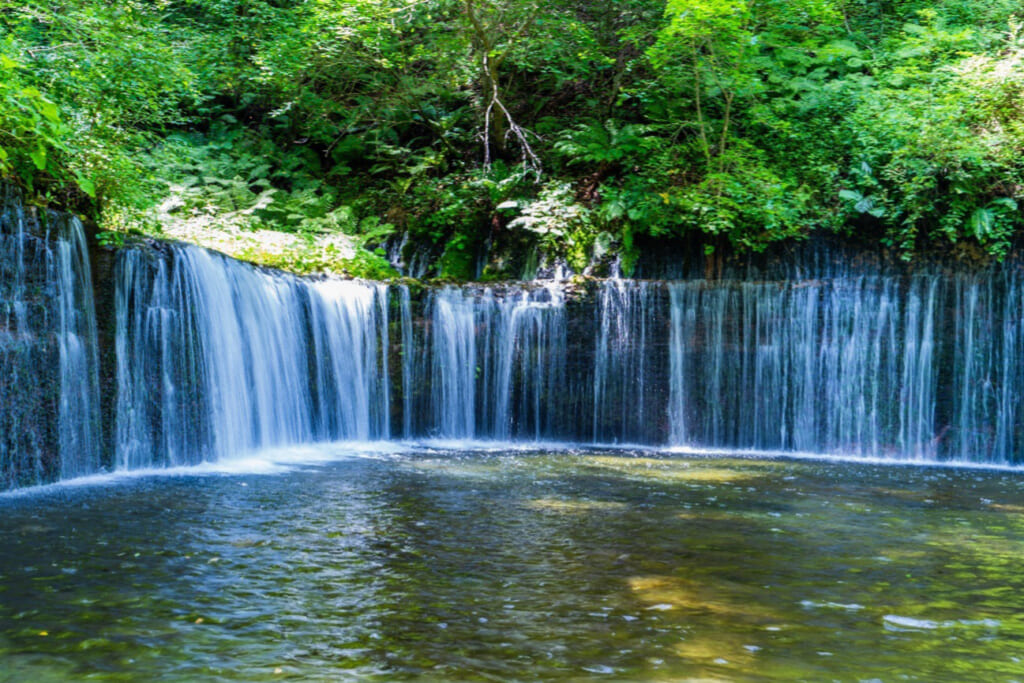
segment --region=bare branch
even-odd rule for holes
[[[532,171],[538,178],[542,173],[542,162],[529,144],[528,135],[537,135],[521,127],[514,119],[501,100],[499,94],[497,80],[492,80],[491,98],[486,109],[485,116],[484,147],[485,145],[484,165],[485,169],[489,169],[491,165],[490,134],[490,123],[496,106],[507,121],[508,128],[505,135],[505,140],[514,137],[522,151],[521,157],[524,175]],[[488,57],[484,54],[484,65],[486,69]]]

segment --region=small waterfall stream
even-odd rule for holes
[[[447,287],[432,295],[428,306],[431,328],[430,332],[429,403],[431,410],[430,435],[446,439],[459,439],[472,438],[476,433],[477,344],[475,300],[455,287]]]
[[[408,316],[407,290],[401,289],[403,317],[403,386],[411,388],[403,398],[404,433],[414,438],[429,437],[450,440],[492,439],[501,441],[520,440],[538,441],[557,438],[564,433],[563,406],[553,398],[565,390],[567,343],[566,307],[562,291],[556,287],[446,287],[427,292],[425,298],[422,336],[414,336]]]
[[[83,228],[79,219],[59,213],[26,209],[14,191],[0,187],[0,380],[0,490],[91,473],[100,466],[100,432],[97,328],[89,262]]]
[[[598,329],[594,354],[592,441],[596,443],[657,443],[663,441],[663,436],[652,430],[652,423],[664,422],[664,411],[658,412],[659,408],[650,389],[658,378],[653,370],[658,367],[656,339],[657,313],[652,283],[610,279],[600,288],[597,305]]]
[[[61,216],[57,219],[59,235],[56,245],[57,253],[56,261],[59,317],[58,334],[60,378],[61,385],[58,423],[62,478],[72,478],[97,471],[101,462],[100,427],[100,403],[98,335],[89,256],[83,227],[78,219]]]

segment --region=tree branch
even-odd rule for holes
[[[485,169],[489,169],[492,163],[490,145],[490,123],[496,107],[500,110],[509,126],[505,133],[505,141],[514,136],[522,151],[521,157],[524,175],[532,170],[539,177],[542,172],[542,162],[529,144],[528,135],[535,135],[518,124],[500,99],[497,80],[492,78],[491,97],[485,112],[485,125],[484,138],[485,152],[484,165]],[[488,58],[485,54],[484,59],[486,68]]]

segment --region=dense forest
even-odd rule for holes
[[[998,259],[1007,253],[1024,223],[1024,14],[1016,0],[160,0],[0,0],[0,173],[36,203],[69,208],[96,221],[112,244],[135,232],[159,235],[174,220],[247,231],[269,229],[296,234],[308,247],[261,259],[299,271],[337,269],[382,278],[392,273],[383,245],[430,254],[432,274],[460,279],[514,277],[513,259],[492,258],[482,272],[476,265],[483,246],[547,253],[579,271],[603,255],[617,254],[625,273],[651,238],[683,241],[704,251],[755,250],[825,231],[870,240],[909,260],[932,251]],[[334,248],[334,234],[359,247],[353,255]]]

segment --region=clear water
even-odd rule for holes
[[[220,472],[187,469],[0,495],[0,681],[95,680],[197,681],[320,680],[324,681],[765,680],[1024,681],[1024,472],[608,451],[448,451],[427,448],[353,453],[339,446],[222,463]]]

